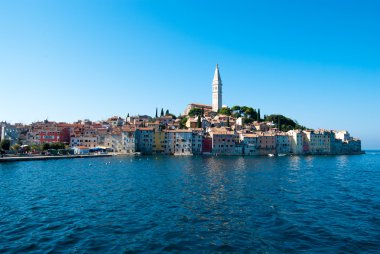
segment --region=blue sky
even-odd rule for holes
[[[223,104],[231,106],[238,104],[261,109],[262,114],[280,113],[290,117],[311,128],[347,129],[355,136],[363,138],[363,148],[380,148],[379,126],[380,92],[380,1],[211,1],[132,1],[67,0],[43,1],[0,1],[0,74],[1,102],[0,119],[12,122],[30,122],[45,119],[60,121],[71,121],[87,118],[94,120],[103,119],[113,115],[140,114],[154,114],[156,107],[167,109],[176,114],[180,114],[189,102],[211,103],[211,85],[215,64],[219,64],[224,87]]]

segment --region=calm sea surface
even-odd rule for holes
[[[271,158],[267,157],[122,157],[24,162],[0,164],[0,253],[47,252],[82,253],[162,252],[244,252],[267,253],[357,253],[380,252],[380,151],[369,151],[366,155],[352,156],[288,157]]]

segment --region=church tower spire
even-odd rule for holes
[[[219,68],[217,63],[212,84],[212,110],[215,112],[222,108],[222,81],[220,77]]]

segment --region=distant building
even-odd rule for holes
[[[188,104],[184,111],[184,115],[188,115],[191,109],[196,108],[203,109],[206,115],[206,113],[208,113],[212,111],[212,107],[211,105],[196,103],[190,103],[192,104]]]

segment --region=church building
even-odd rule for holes
[[[203,109],[205,113],[212,112],[218,112],[222,107],[222,81],[220,76],[218,64],[217,64],[215,69],[214,76],[212,83],[212,105],[203,104],[197,103],[192,103],[187,106],[184,112],[184,115],[188,115],[191,109],[195,108],[199,108]]]

